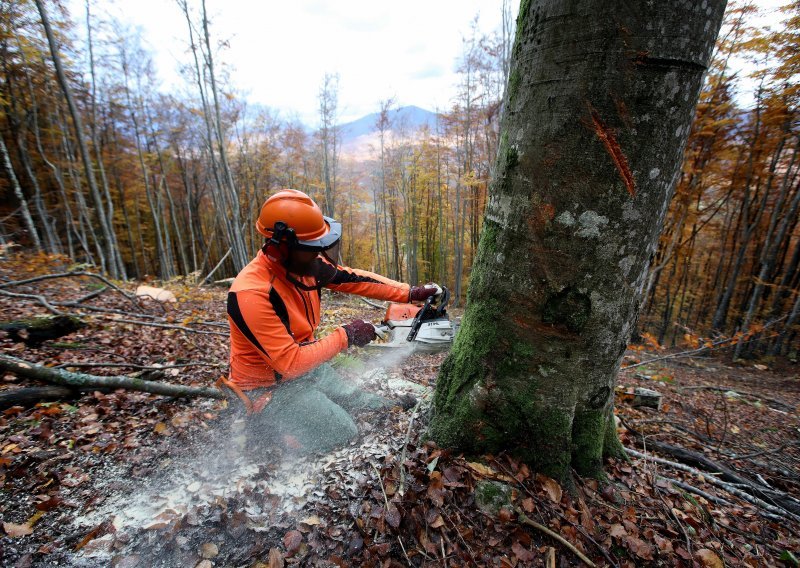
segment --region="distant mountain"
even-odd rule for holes
[[[436,113],[414,106],[405,106],[389,112],[390,129],[395,131],[398,127],[403,126],[411,130],[415,130],[426,124],[433,131],[436,126]],[[354,141],[359,137],[371,134],[377,131],[376,123],[380,113],[375,112],[348,123],[342,124],[340,128],[343,143],[346,145]]]

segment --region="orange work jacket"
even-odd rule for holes
[[[302,284],[313,289],[308,291],[290,281],[283,266],[260,251],[258,255],[237,275],[228,293],[227,308],[231,344],[230,365],[230,381],[243,390],[272,386],[281,381],[294,379],[310,371],[348,347],[348,341],[344,327],[339,327],[321,339],[315,340],[314,333],[320,322],[321,311],[320,288],[324,286],[335,291],[355,294],[384,301],[409,302],[409,285],[391,280],[369,272],[331,264],[319,257],[315,262],[320,272],[325,272],[321,281],[318,276],[294,277]]]

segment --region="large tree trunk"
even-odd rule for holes
[[[437,385],[430,433],[437,442],[471,452],[511,451],[544,473],[563,480],[573,466],[582,475],[599,475],[604,454],[621,454],[612,416],[615,377],[635,319],[638,304],[679,169],[701,83],[725,9],[726,0],[641,2],[586,0],[523,0],[520,8],[496,166],[477,256],[472,270],[466,312],[453,351],[444,364]]]

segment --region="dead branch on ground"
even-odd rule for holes
[[[219,389],[204,387],[193,387],[156,382],[128,376],[100,376],[66,371],[62,369],[49,368],[0,353],[0,371],[10,372],[22,377],[34,379],[53,384],[72,387],[86,387],[120,389],[132,390],[174,397],[205,397],[219,399],[226,397]]]
[[[774,504],[800,522],[800,502],[787,493],[773,489],[759,482],[747,478],[730,468],[712,460],[700,453],[653,439],[647,437],[647,446],[678,459],[683,464],[688,464],[702,468],[715,476],[714,478],[721,482],[725,482],[754,497]],[[638,439],[644,440],[644,436],[623,421],[624,426]],[[707,478],[712,477],[706,474]]]
[[[725,482],[707,473],[683,464],[671,461],[651,455],[640,452],[631,448],[625,447],[625,451],[630,455],[648,461],[671,467],[678,470],[686,472],[701,478],[711,484],[719,487],[735,496],[740,498],[752,504],[762,513],[765,511],[772,514],[771,519],[784,521],[789,520],[796,522],[800,522],[800,517],[790,512],[779,506],[773,505],[746,492],[730,483]]]
[[[83,271],[74,271],[72,272],[58,273],[42,275],[22,280],[4,282],[0,283],[0,288],[5,288],[18,286],[37,282],[50,279],[71,278],[69,277],[83,276],[93,278],[102,281],[108,287],[119,293],[134,305],[139,312],[144,311],[135,295],[126,292],[118,286],[114,284],[106,277],[95,273]]]

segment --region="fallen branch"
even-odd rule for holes
[[[31,300],[35,301],[41,305],[51,313],[57,316],[65,315],[51,304],[44,296],[33,294],[26,294],[9,292],[5,290],[0,290],[0,295],[14,298]]]
[[[56,305],[59,305],[67,307],[80,307],[79,305],[89,300],[99,296],[105,292],[109,288],[106,286],[103,287],[77,299],[67,302],[56,303]]]
[[[420,398],[413,409],[413,411],[409,421],[405,438],[403,444],[399,465],[399,484],[398,493],[400,496],[404,496],[405,490],[405,469],[403,464],[407,453],[407,448],[415,419],[421,404],[424,398]]]
[[[733,387],[706,385],[691,385],[693,386],[678,387],[679,391],[696,390],[709,390],[723,392],[734,392],[741,395],[771,403],[782,408],[783,410],[788,411],[794,410],[794,406],[783,401],[771,398],[749,391],[743,391]]]
[[[665,481],[679,488],[702,497],[708,501],[715,504],[727,506],[735,506],[731,502],[719,497],[717,497],[684,482],[658,475],[657,478]]]
[[[204,279],[200,281],[197,286],[199,286],[207,282],[219,268],[231,253],[233,248],[229,248],[228,250],[211,271]]]
[[[193,333],[229,337],[228,333],[195,329],[179,325],[140,321],[124,319],[118,319],[114,318],[106,321],[154,327],[170,329],[174,329],[186,332]]]
[[[520,522],[536,529],[546,534],[559,542],[566,547],[582,561],[587,565],[594,568],[596,565],[573,545],[554,531],[532,520],[524,513],[520,507],[514,505],[514,509]]]
[[[82,310],[86,310],[101,313],[113,314],[153,320],[164,323],[167,321],[164,317],[145,313],[135,313],[111,308],[107,308],[95,306],[74,306],[76,302],[53,302],[53,305],[63,307],[77,307]],[[229,327],[227,323],[212,321],[189,321],[186,325],[202,325],[227,329]]]
[[[748,494],[752,494],[754,497],[770,501],[800,520],[800,502],[783,492],[775,490],[743,476],[726,466],[712,460],[700,453],[653,439],[648,437],[647,442],[649,447],[665,453],[677,459],[684,464],[689,464],[701,467],[711,474],[719,476],[719,481],[737,485],[746,489]],[[624,426],[635,436],[644,440],[644,436],[623,422]]]
[[[386,507],[386,512],[388,512],[390,507],[388,499],[383,482],[381,473],[377,466],[373,462],[369,462],[375,471],[380,485]]]
[[[786,442],[777,448],[768,449],[759,451],[752,453],[743,455],[731,454],[732,459],[743,460],[749,460],[753,458],[768,454],[779,453],[783,451],[787,447],[800,444],[800,440],[791,440]]]
[[[54,384],[73,387],[88,387],[99,388],[124,389],[151,393],[174,397],[205,397],[219,399],[226,398],[220,390],[213,388],[193,387],[161,383],[127,376],[99,376],[65,371],[65,370],[46,367],[0,353],[0,371],[10,372],[22,377],[30,378]]]
[[[620,368],[620,371],[623,371],[660,361],[676,358],[687,357],[691,357],[700,354],[713,348],[732,341],[731,339],[724,339],[713,343],[709,346],[704,346],[696,349],[675,353],[662,356],[632,364],[630,364]]]
[[[563,515],[557,507],[549,510],[560,518],[560,519],[569,524],[580,534],[597,548],[613,568],[619,568],[618,563],[611,556],[608,551],[593,538],[588,533],[581,525],[574,522]],[[500,461],[494,459],[493,464],[503,471],[508,477],[516,481],[517,486],[531,498],[537,501],[537,496],[525,485],[516,479],[514,472],[510,470]]]
[[[83,271],[69,272],[43,275],[23,280],[11,281],[0,283],[0,288],[4,288],[16,286],[52,279],[66,278],[78,276],[85,276],[99,280],[120,294],[132,303],[139,311],[143,311],[143,309],[137,300],[135,296],[126,292],[105,277],[99,274]]]
[[[4,390],[0,392],[0,411],[15,406],[26,406],[37,403],[58,400],[75,397],[79,394],[78,389],[73,389],[66,386],[53,386],[17,388]]]
[[[783,520],[791,520],[796,522],[800,522],[800,517],[780,507],[772,505],[740,489],[729,483],[720,480],[713,476],[686,465],[674,462],[651,455],[645,454],[633,449],[625,447],[625,451],[630,455],[674,468],[699,477],[711,484],[720,487],[729,493],[746,501],[757,507],[769,512]]]
[[[645,365],[659,361],[676,358],[688,357],[692,357],[721,346],[722,348],[740,344],[748,343],[752,339],[738,338],[724,338],[698,348],[686,351],[670,354],[622,367],[619,369],[622,371]],[[763,325],[761,331],[787,318],[789,315],[784,315]],[[727,343],[731,345],[723,345]]]
[[[129,368],[137,370],[153,370],[157,371],[177,368],[194,367],[221,367],[225,366],[224,364],[212,363],[205,363],[199,362],[195,363],[175,364],[159,366],[157,365],[148,365],[121,363],[97,362],[89,362],[85,363],[75,362],[67,362],[51,367],[60,369],[72,367],[73,368]]]

